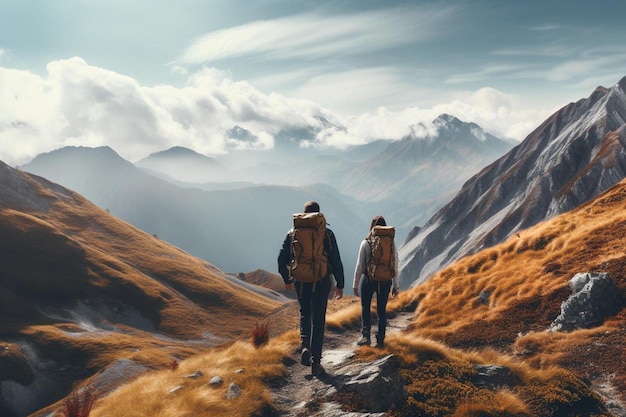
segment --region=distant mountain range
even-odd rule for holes
[[[80,193],[102,208],[143,230],[213,263],[221,269],[230,273],[249,272],[260,268],[270,271],[277,271],[277,257],[285,235],[292,225],[292,213],[302,211],[305,201],[317,200],[337,237],[346,272],[354,268],[359,242],[367,232],[368,221],[360,216],[345,202],[346,198],[329,187],[312,185],[307,187],[269,186],[262,185],[232,190],[206,191],[195,188],[182,188],[146,173],[107,147],[95,148],[66,147],[37,157],[23,168],[28,171],[45,177]]]
[[[283,140],[274,151],[241,152],[222,158],[210,158],[188,149],[177,147],[150,155],[134,164],[122,158],[111,148],[84,148],[68,147],[40,155],[21,168],[54,181],[80,193],[122,219],[232,273],[247,272],[260,269],[276,272],[276,258],[282,239],[291,225],[291,214],[302,210],[303,203],[311,199],[318,201],[338,239],[346,273],[350,277],[354,267],[360,240],[366,235],[370,219],[377,214],[382,214],[398,228],[398,246],[418,220],[423,220],[444,204],[469,176],[510,148],[511,144],[493,137],[472,123],[464,123],[448,114],[436,118],[431,134],[419,133],[429,129],[423,125],[415,125],[411,135],[398,142],[380,141],[342,151],[323,151],[301,147]]]
[[[626,77],[610,89],[599,87],[589,97],[567,105],[555,113],[512,150],[468,180],[452,201],[438,211],[400,251],[401,281],[403,286],[417,285],[436,271],[462,257],[498,243],[521,230],[579,206],[623,179],[626,174]]]

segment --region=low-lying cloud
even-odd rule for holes
[[[183,87],[163,85],[151,87],[142,86],[133,78],[90,65],[79,57],[49,63],[46,76],[42,77],[26,71],[0,67],[0,159],[9,164],[24,164],[39,154],[65,146],[110,146],[127,159],[135,162],[151,153],[181,145],[207,155],[219,155],[238,149],[272,149],[277,133],[304,129],[320,131],[319,135],[306,143],[310,146],[335,147],[344,148],[351,144],[363,144],[379,139],[397,140],[410,133],[412,124],[429,122],[442,113],[451,113],[462,120],[475,122],[496,136],[521,139],[546,116],[530,111],[515,111],[511,98],[501,92],[488,88],[458,96],[455,100],[426,109],[410,108],[400,111],[391,111],[381,107],[374,113],[345,116],[339,116],[309,100],[288,98],[278,94],[264,94],[245,81],[234,81],[221,71],[206,67],[189,75]],[[236,127],[246,130],[251,135],[244,140],[231,134]],[[320,120],[325,120],[340,128],[329,127]]]

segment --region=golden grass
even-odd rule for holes
[[[439,342],[406,334],[390,334],[384,354],[394,353],[401,361],[401,375],[406,380],[409,399],[402,409],[394,411],[391,415],[398,417],[418,415],[441,416],[520,416],[585,415],[608,416],[602,405],[599,397],[575,374],[552,365],[538,368],[511,355],[503,354],[493,349],[473,350],[469,351],[451,348]],[[510,369],[513,386],[493,390],[474,385],[475,369],[476,364],[502,366]],[[357,351],[362,359],[371,360],[382,353],[374,348],[362,348]]]
[[[529,417],[533,415],[526,404],[512,392],[505,390],[496,392],[492,395],[489,402],[485,403],[477,399],[473,400],[469,400],[460,404],[453,413],[451,417]]]
[[[292,352],[298,341],[293,332],[281,337],[273,339],[261,348],[257,348],[248,342],[238,341],[227,347],[212,349],[207,353],[195,356],[180,363],[176,370],[167,370],[150,373],[122,387],[95,405],[91,417],[119,416],[135,417],[154,416],[247,416],[258,415],[259,410],[270,410],[274,407],[266,385],[283,378],[285,369],[281,362],[283,358]],[[232,382],[241,388],[242,395],[236,399],[227,400],[227,391]],[[215,376],[223,378],[223,385],[213,386],[208,383]],[[203,375],[196,379],[185,377],[200,370]]]
[[[420,286],[401,296],[407,301],[409,297],[419,303],[412,327],[421,335],[444,340],[461,345],[475,341],[476,345],[502,342],[508,344],[515,340],[518,334],[545,328],[560,313],[560,304],[569,294],[568,280],[577,272],[608,271],[626,293],[622,266],[626,257],[622,241],[626,228],[626,210],[624,206],[624,183],[614,191],[585,206],[513,236],[503,243],[474,255],[466,257],[440,272]],[[487,297],[487,303],[479,302],[481,295]]]

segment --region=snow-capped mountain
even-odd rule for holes
[[[590,97],[568,105],[556,112],[516,147],[466,182],[454,199],[434,215],[411,240],[400,249],[401,283],[406,287],[423,281],[440,268],[466,255],[500,242],[518,231],[578,206],[620,181],[626,174],[626,77],[610,89],[598,87]]]
[[[453,116],[442,114],[433,121],[431,127],[421,123],[412,126],[412,133],[401,140],[389,143],[386,149],[356,165],[335,181],[337,188],[344,193],[367,203],[372,215],[382,213],[400,221],[401,234],[405,236],[414,224],[423,224],[437,209],[450,200],[468,178],[509,150],[513,145],[486,132],[476,124],[464,122]]]

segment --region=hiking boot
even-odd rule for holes
[[[381,338],[377,336],[376,339],[376,347],[381,349],[385,347],[384,339],[381,339]]]
[[[305,366],[310,366],[311,362],[310,361],[311,356],[309,351],[308,348],[304,347],[301,351],[301,364]]]
[[[326,372],[323,366],[319,363],[313,363],[311,366],[311,374],[316,377],[318,377],[326,375]]]
[[[366,336],[364,335],[357,341],[357,345],[361,346],[365,345],[369,345],[368,346],[371,344],[371,340],[369,336]]]

